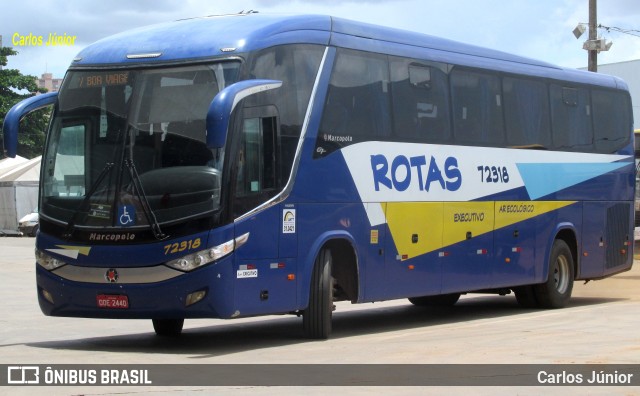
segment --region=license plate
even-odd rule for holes
[[[129,307],[128,296],[124,295],[97,295],[97,304],[98,308],[115,309],[126,309]]]

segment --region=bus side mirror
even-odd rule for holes
[[[225,144],[232,112],[240,101],[245,98],[252,95],[269,90],[278,88],[282,85],[282,81],[272,80],[245,80],[231,85],[219,92],[214,98],[210,104],[206,119],[207,141],[208,148],[222,148]]]
[[[19,125],[22,118],[32,112],[55,103],[57,99],[57,92],[53,92],[28,98],[14,105],[6,114],[3,126],[4,147],[8,156],[13,158],[16,156],[17,152]]]

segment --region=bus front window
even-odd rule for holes
[[[175,222],[210,214],[219,207],[221,176],[224,149],[209,149],[206,145],[205,119],[210,102],[218,92],[236,81],[240,65],[237,61],[206,65],[131,71],[70,71],[62,87],[43,161],[42,215],[58,222],[91,227],[131,227]]]

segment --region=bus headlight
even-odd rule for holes
[[[43,252],[42,250],[36,249],[35,252],[36,262],[41,266],[49,271],[51,271],[62,266],[66,265],[67,263],[61,260],[55,258]]]
[[[249,234],[248,233],[239,237],[208,249],[204,250],[167,262],[166,265],[177,270],[188,272],[220,259],[231,253],[245,243],[248,239]]]

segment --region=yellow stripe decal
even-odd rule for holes
[[[391,202],[381,205],[386,214],[386,220],[396,247],[402,259],[408,259],[440,249],[490,232],[573,204],[576,201],[498,201],[492,202]]]
[[[393,240],[400,255],[406,255],[405,259],[411,258],[437,249],[442,246],[443,226],[443,202],[414,202],[404,203],[390,202],[386,204],[386,217]],[[413,243],[413,234],[418,234],[418,241]]]
[[[495,204],[495,208],[496,220],[495,229],[499,229],[537,216],[543,214],[568,206],[576,202],[577,201],[508,201],[504,202],[498,201]]]

